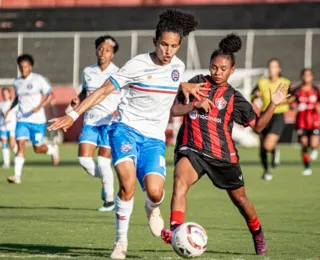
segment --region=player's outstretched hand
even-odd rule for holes
[[[199,108],[203,108],[207,113],[210,112],[213,107],[215,107],[214,103],[210,100],[207,98],[201,100],[195,101],[194,106],[199,109]]]
[[[70,128],[72,125],[74,121],[73,118],[67,115],[62,117],[56,118],[49,120],[49,122],[53,122],[47,129],[50,131],[58,130],[59,129],[63,129],[64,132],[66,132],[68,128]]]
[[[200,100],[207,96],[209,96],[201,91],[206,90],[208,89],[203,86],[207,84],[208,83],[181,83],[181,89],[184,95],[186,100],[186,104],[188,104],[190,100],[189,98],[191,94],[193,96],[198,100]]]
[[[291,96],[292,95],[288,94],[288,86],[286,84],[280,83],[277,88],[277,89],[273,94],[271,88],[269,87],[270,94],[271,100],[272,103],[277,106],[278,105],[287,98]]]

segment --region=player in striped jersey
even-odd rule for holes
[[[112,211],[114,208],[114,178],[111,166],[111,154],[108,133],[109,125],[120,101],[120,91],[116,90],[104,100],[100,103],[86,111],[84,117],[84,125],[81,132],[79,140],[78,160],[80,164],[90,176],[101,178],[103,189],[102,187],[101,197],[104,202],[103,206],[99,208],[99,211]],[[77,98],[72,100],[71,106],[75,109],[81,102],[95,90],[101,86],[111,75],[118,71],[119,68],[111,62],[119,47],[119,45],[113,37],[108,35],[101,36],[95,40],[95,47],[97,59],[97,63],[85,68],[82,74],[81,81],[82,90]],[[93,161],[94,152],[97,147],[99,147],[97,160],[97,164]]]
[[[318,153],[317,149],[319,145],[319,110],[320,94],[319,90],[313,83],[313,72],[310,68],[306,68],[301,71],[301,77],[302,83],[298,87],[293,90],[291,102],[297,103],[297,109],[298,111],[296,119],[296,129],[299,140],[301,144],[301,151],[302,159],[304,166],[303,175],[307,176],[312,174],[312,170],[310,167],[310,159],[316,160]],[[310,154],[308,152],[308,147],[312,148]]]
[[[10,153],[9,146],[14,152],[15,153],[17,152],[17,148],[15,140],[16,117],[16,109],[12,110],[8,115],[6,119],[4,116],[8,110],[10,108],[13,101],[11,98],[10,89],[6,87],[5,87],[1,89],[2,97],[2,102],[0,102],[0,113],[1,111],[0,120],[0,133],[2,145],[3,164],[3,168],[9,168],[10,166]]]
[[[206,83],[208,98],[199,101],[195,99],[187,105],[182,92],[178,94],[172,112],[174,116],[184,116],[184,120],[178,135],[175,153],[175,167],[174,188],[171,203],[171,214],[170,221],[171,229],[164,229],[161,234],[164,241],[171,244],[173,230],[183,223],[186,210],[186,194],[190,187],[206,174],[217,188],[226,190],[230,198],[243,216],[253,237],[256,253],[263,256],[267,251],[267,246],[257,214],[253,205],[246,196],[243,177],[236,148],[232,138],[233,122],[250,127],[257,132],[262,131],[271,118],[276,107],[284,98],[288,87],[280,84],[274,93],[269,92],[271,98],[270,103],[262,115],[258,118],[250,103],[228,83],[228,79],[235,69],[235,60],[234,53],[240,50],[242,43],[238,36],[231,34],[222,39],[219,45],[219,49],[213,52],[210,59],[210,76],[199,75],[188,81],[195,83]]]
[[[138,55],[129,61],[100,88],[94,92],[67,116],[51,120],[54,122],[48,130],[62,129],[67,130],[84,111],[100,102],[116,89],[127,89],[126,93],[121,99],[118,109],[119,114],[116,122],[112,124],[109,134],[111,141],[111,148],[113,163],[117,172],[120,184],[120,189],[116,198],[116,239],[111,257],[113,259],[125,259],[128,243],[127,237],[130,217],[133,209],[133,197],[135,189],[136,178],[138,178],[142,189],[146,191],[146,200],[145,207],[151,231],[154,236],[160,236],[164,224],[159,207],[164,197],[164,183],[166,175],[165,152],[165,131],[168,121],[172,104],[180,85],[188,99],[190,92],[199,98],[202,83],[193,88],[190,83],[180,84],[180,79],[185,67],[184,63],[175,56],[181,44],[182,38],[187,35],[196,28],[197,24],[193,15],[175,10],[167,10],[161,14],[156,30],[154,41],[155,52]]]

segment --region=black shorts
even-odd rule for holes
[[[184,157],[187,157],[198,175],[198,181],[203,175],[207,174],[210,179],[215,186],[220,189],[229,190],[235,190],[245,185],[242,172],[239,164],[233,164],[221,161],[202,154],[191,150],[180,150],[175,153],[175,166],[179,160]]]
[[[319,135],[320,131],[319,129],[310,129],[312,130],[304,129],[296,129],[297,135],[300,138],[304,136],[311,137],[309,136],[315,135]]]
[[[265,136],[268,134],[272,133],[277,135],[280,136],[281,136],[283,130],[285,125],[284,116],[284,114],[282,113],[280,114],[273,114],[273,115],[270,121],[267,126],[263,129],[261,133]]]

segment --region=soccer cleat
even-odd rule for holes
[[[51,155],[52,160],[52,164],[53,166],[57,166],[59,164],[60,160],[59,153],[59,149],[58,145],[54,145],[54,147],[56,151],[55,153]]]
[[[113,248],[113,250],[110,256],[111,259],[126,259],[126,255],[128,244],[127,242],[115,242]]]
[[[21,179],[14,176],[9,176],[7,179],[8,182],[12,184],[21,184]]]
[[[310,153],[310,159],[314,161],[315,160],[317,159],[318,155],[318,150],[316,149],[312,149]]]
[[[157,207],[150,209],[149,208],[145,206],[146,214],[148,219],[149,225],[151,232],[154,236],[159,237],[161,236],[161,232],[164,228],[164,223],[163,219],[161,215],[160,209],[161,208]]]
[[[303,170],[302,175],[307,176],[308,176],[312,175],[312,169],[308,168],[307,168]]]
[[[272,161],[272,167],[274,168],[280,165],[280,151],[277,149],[276,148],[274,154],[273,152]]]
[[[264,237],[264,234],[261,228],[260,226],[260,228],[256,233],[252,234],[253,239],[256,253],[258,255],[266,255],[267,253],[267,249],[268,249],[266,241]]]
[[[171,245],[172,243],[172,237],[173,231],[169,229],[165,228],[161,231],[161,237],[164,242]]]
[[[110,202],[104,202],[103,206],[98,209],[98,211],[102,212],[113,211],[115,207],[115,203],[112,201]]]
[[[269,181],[273,179],[272,173],[271,175],[269,172],[265,172],[262,176],[261,178],[264,180]]]

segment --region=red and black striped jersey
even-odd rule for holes
[[[313,88],[307,88],[300,86],[299,86],[295,89],[294,89],[292,94],[295,98],[297,103],[298,103],[298,111],[296,119],[296,127],[299,129],[304,129],[309,130],[318,129],[319,127],[319,115],[316,109],[317,103],[320,102],[320,93],[316,86],[311,87]]]
[[[208,156],[230,163],[238,163],[239,159],[232,136],[233,123],[235,122],[246,127],[251,121],[256,119],[257,115],[249,102],[243,97],[241,93],[237,91],[230,85],[222,86],[218,86],[213,83],[210,76],[197,75],[188,82],[195,83],[208,82],[205,86],[208,90],[209,99],[212,100],[215,106],[208,114],[202,109],[195,109],[183,118],[183,123],[179,131],[177,139],[176,151],[184,146],[194,149]],[[175,100],[175,104],[184,104],[185,100],[183,93],[179,92]],[[194,98],[192,96],[190,100],[191,102]]]

